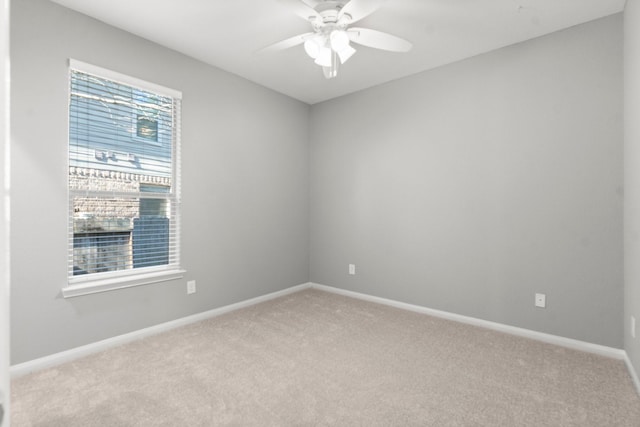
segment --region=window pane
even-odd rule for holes
[[[131,237],[130,233],[107,232],[103,233],[82,233],[74,234],[73,248],[74,258],[73,275],[77,275],[95,273],[124,270],[130,268],[132,264],[131,253]]]
[[[156,177],[171,178],[172,162],[173,118],[173,99],[79,72],[72,72],[70,114],[70,166],[113,172],[133,173]]]
[[[134,219],[133,234],[133,260],[134,268],[164,265],[169,264],[169,218],[158,216],[142,216]]]
[[[179,227],[178,196],[174,181],[179,174],[174,158],[179,149],[179,100],[71,69],[69,121],[69,155],[70,241],[69,276],[130,270],[138,268],[170,265],[179,267]]]
[[[169,264],[170,246],[170,230],[169,203],[166,199],[150,198],[102,198],[74,197],[73,202],[73,275],[125,270],[135,268]]]

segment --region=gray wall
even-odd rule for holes
[[[308,276],[308,106],[249,82],[43,0],[12,1],[12,176],[14,197],[12,203],[12,364],[21,362],[307,282]],[[188,275],[182,280],[63,300],[59,292],[66,283],[67,230],[67,116],[68,58],[73,58],[183,91],[183,174],[182,259]],[[197,279],[197,294],[186,295],[186,280]]]
[[[625,58],[624,68],[625,72],[625,124],[624,128],[625,172],[625,210],[624,214],[625,222],[625,282],[624,335],[625,349],[636,371],[640,376],[640,119],[640,0],[627,0],[625,12],[624,28]],[[632,338],[630,332],[630,319],[632,315],[636,318],[636,338]]]
[[[359,93],[312,106],[310,130],[311,140],[311,281],[455,313],[619,348],[623,347],[623,254],[622,15],[616,15],[406,78]],[[547,294],[547,309],[534,309],[534,292]],[[356,276],[348,276],[347,264],[356,263]]]

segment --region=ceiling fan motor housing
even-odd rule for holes
[[[315,22],[314,25],[331,24],[335,24],[339,21],[345,21],[346,14],[341,17],[339,16],[341,10],[349,0],[328,0],[319,3],[314,9],[322,18],[322,23]],[[345,26],[346,24],[349,22],[345,22]]]

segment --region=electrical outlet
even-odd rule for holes
[[[196,293],[196,281],[194,280],[187,282],[187,294],[192,294]]]
[[[545,308],[546,306],[546,296],[545,294],[537,293],[535,295],[535,306],[541,308]]]
[[[632,338],[635,338],[636,336],[636,320],[634,316],[631,316],[631,323],[630,330]]]
[[[355,264],[349,264],[348,269],[349,275],[355,275]]]

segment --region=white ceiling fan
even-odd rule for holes
[[[303,44],[306,52],[323,70],[324,76],[329,79],[337,76],[339,64],[344,64],[356,51],[351,42],[364,46],[395,52],[407,52],[412,48],[412,44],[401,38],[381,31],[365,28],[349,27],[354,23],[375,12],[386,0],[317,0],[315,6],[311,6],[307,0],[278,0],[294,13],[306,20],[311,24],[313,31],[295,36],[276,43],[263,49],[263,51],[275,51],[285,49]]]

